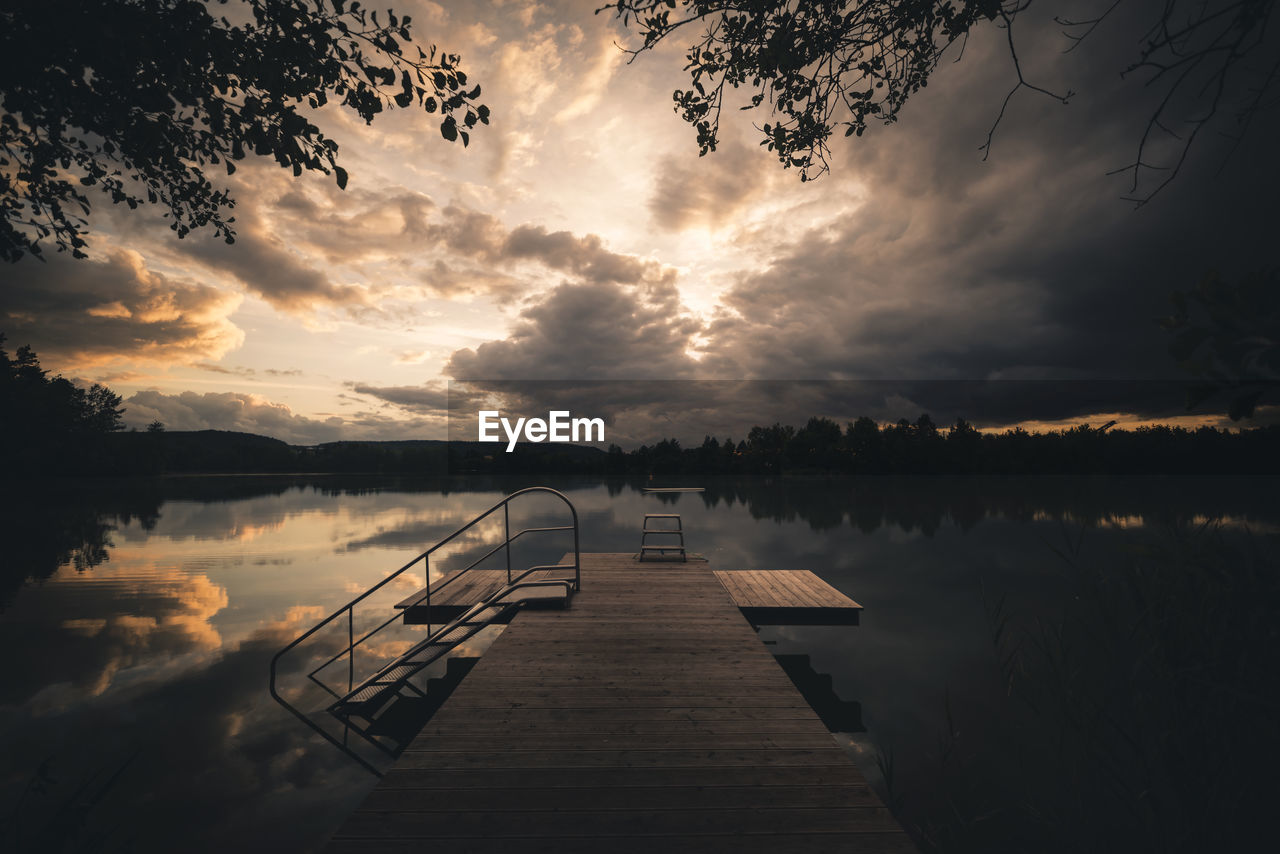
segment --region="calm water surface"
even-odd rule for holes
[[[0,689],[0,779],[9,839],[17,850],[242,850],[315,850],[375,783],[374,778],[290,717],[267,695],[267,664],[275,651],[329,612],[527,481],[487,479],[418,482],[392,479],[219,477],[120,484],[62,484],[57,491],[18,495],[3,524],[8,551],[0,578],[0,638],[9,667]],[[684,479],[707,493],[657,497],[628,481],[553,481],[579,508],[583,551],[635,551],[644,512],[681,512],[690,548],[719,568],[810,569],[866,607],[861,627],[764,628],[760,635],[777,653],[806,654],[843,700],[860,703],[865,731],[837,736],[920,838],[948,850],[989,847],[1026,830],[1025,798],[1056,798],[1057,777],[1079,786],[1044,745],[1063,742],[1071,723],[1016,699],[1010,685],[1010,636],[1042,644],[1080,602],[1082,578],[1108,577],[1159,549],[1249,548],[1272,560],[1280,511],[1275,480],[1139,479]],[[501,529],[483,525],[444,553],[436,571],[470,561]],[[566,539],[525,546],[518,563],[556,561],[572,544]],[[542,500],[517,510],[517,524],[556,524],[555,502]],[[424,578],[417,572],[372,604],[382,608],[414,591]],[[302,665],[338,641],[334,634],[286,668],[285,678],[296,687]],[[299,703],[318,709],[320,698],[299,692]]]

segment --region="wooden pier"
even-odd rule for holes
[[[912,852],[916,849],[756,635],[748,619],[749,608],[820,608],[824,592],[832,606],[855,613],[859,607],[833,589],[804,584],[806,579],[711,570],[705,563],[638,561],[630,554],[582,554],[582,588],[566,610],[522,610],[331,841],[329,852],[609,852],[695,851],[700,852]]]
[[[752,625],[857,625],[862,606],[842,594],[811,572],[803,570],[716,570],[714,574],[735,604]],[[472,570],[447,586],[429,600],[424,599],[425,591],[420,591],[396,604],[408,624],[443,624],[498,590],[508,582],[506,570]],[[666,566],[670,564],[648,559],[642,562],[634,555],[588,555],[594,561],[607,558],[609,569],[643,569],[636,564]],[[549,570],[532,573],[530,579],[561,578],[564,574]],[[692,562],[689,567],[706,571],[706,560]]]

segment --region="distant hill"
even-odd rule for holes
[[[436,440],[349,441],[300,446],[253,434],[213,430],[95,434],[61,450],[47,473],[128,475],[205,473],[437,475],[578,474],[832,474],[855,475],[918,474],[1280,474],[1280,424],[1231,432],[1204,426],[1193,430],[1159,425],[1126,430],[1079,427],[1043,433],[1010,430],[999,434],[981,433],[963,422],[948,430],[937,429],[925,415],[917,421],[884,426],[863,418],[843,429],[837,423],[815,418],[799,430],[778,425],[755,428],[739,443],[707,437],[700,446],[683,448],[673,439],[627,451],[569,444],[523,443],[508,455],[504,445]]]
[[[510,455],[499,445],[439,440],[343,441],[300,446],[257,434],[216,430],[133,432],[111,434],[107,438],[106,474],[165,473],[274,473],[307,472],[437,474],[469,472],[502,473],[557,471],[602,472],[607,454],[596,447],[565,444],[521,444]]]

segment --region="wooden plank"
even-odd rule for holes
[[[664,689],[670,692],[682,693],[698,688],[710,688],[717,690],[745,687],[757,689],[784,689],[786,685],[786,676],[760,675],[745,672],[740,675],[728,674],[709,679],[664,678],[660,675],[648,681],[639,682],[627,679],[591,680],[589,676],[579,673],[562,673],[552,670],[533,673],[510,674],[498,673],[487,676],[502,690],[519,692],[531,687],[545,687],[549,688],[576,687],[589,684],[595,687],[609,689],[624,689],[637,686],[646,689]]]
[[[503,751],[546,750],[596,750],[755,749],[778,748],[827,749],[833,745],[829,734],[808,731],[785,733],[711,733],[701,732],[674,734],[665,733],[581,732],[566,731],[542,734],[534,732],[477,735],[453,734],[446,739],[438,738],[429,740],[430,747],[417,747],[410,750],[462,751],[475,752],[498,749]]]
[[[628,767],[499,769],[462,769],[443,774],[429,768],[417,769],[394,766],[388,770],[374,791],[390,788],[439,786],[444,784],[453,789],[476,789],[487,791],[514,787],[528,791],[565,788],[660,787],[671,786],[761,788],[769,790],[803,786],[838,786],[867,785],[851,762],[838,765],[818,766],[776,766],[754,769],[748,777],[741,768],[727,767],[689,766],[678,768]]]
[[[745,707],[765,709],[806,707],[803,699],[775,696],[755,698],[744,696],[654,697],[618,696],[568,697],[558,695],[513,699],[508,695],[503,697],[465,696],[452,701],[458,708],[475,709],[539,708],[552,709],[612,709],[628,707],[661,709],[684,704],[678,701],[695,702],[704,708]]]
[[[634,810],[808,807],[812,808],[866,806],[877,806],[880,802],[868,785],[803,785],[787,787],[743,786],[640,786],[553,788],[508,787],[478,790],[441,787],[438,779],[436,785],[380,787],[361,805],[364,810],[446,811],[501,810],[562,809],[567,806],[585,809],[630,809]]]
[[[489,721],[532,720],[587,722],[594,721],[618,722],[683,720],[688,721],[749,721],[800,718],[807,720],[818,720],[817,715],[808,705],[774,709],[762,709],[739,706],[718,708],[687,705],[653,708],[622,707],[615,709],[557,709],[522,707],[503,709],[473,709],[463,712],[447,705],[432,718],[433,723],[459,718],[478,722]]]
[[[836,589],[811,572],[799,570],[715,570],[714,574],[739,607],[794,607],[861,608],[859,604]]]
[[[824,603],[818,594],[818,589],[816,585],[809,583],[809,579],[817,579],[812,573],[783,570],[772,572],[773,579],[781,588],[785,589],[794,600],[799,607],[822,607]]]
[[[646,593],[642,614],[665,614],[667,618],[689,616],[703,600],[728,592],[738,608],[757,609],[756,617],[777,620],[792,618],[803,624],[821,624],[820,616],[804,609],[841,609],[862,607],[812,573],[801,570],[716,570],[719,587],[711,586],[704,574],[638,568],[633,555],[606,555],[593,569],[601,574],[595,581],[594,590],[588,589],[581,594],[591,596],[603,616],[611,616],[611,609],[632,611],[637,605],[636,594]],[[451,582],[432,598],[430,617],[436,620],[448,619],[498,589],[506,578],[506,570],[472,570],[463,577]],[[536,572],[531,578],[564,577],[567,569]],[[423,604],[412,609],[414,622],[423,622],[428,615]],[[402,609],[421,598],[421,591],[397,604]],[[854,623],[852,616],[844,615],[832,620],[832,624]],[[801,609],[795,615],[784,611],[760,609]]]
[[[600,835],[602,828],[615,835],[631,837],[649,837],[683,833],[767,833],[781,826],[805,828],[808,833],[841,832],[892,832],[898,825],[883,806],[808,808],[621,810],[584,810],[567,805],[559,810],[500,810],[452,812],[395,810],[357,810],[345,824],[341,836],[384,838],[404,838],[538,836],[566,838]]]
[[[760,585],[777,607],[797,607],[798,603],[778,581],[779,573],[772,571],[762,571],[758,570],[751,573],[753,583]]]
[[[516,736],[556,733],[587,734],[601,733],[626,735],[635,734],[659,734],[812,733],[813,729],[808,718],[771,718],[763,720],[698,720],[678,719],[628,721],[603,719],[560,721],[521,717],[517,715],[498,721],[479,721],[469,717],[457,716],[451,721],[429,723],[423,731],[441,739],[480,734],[499,736],[510,734]]]
[[[851,607],[861,609],[861,605],[845,595],[821,578],[811,572],[794,572],[792,577],[798,582],[802,581],[818,601],[823,602],[826,607]]]
[[[558,837],[498,837],[486,839],[434,837],[430,843],[431,854],[583,854],[652,854],[657,851],[698,852],[702,854],[852,854],[871,852],[878,854],[917,854],[917,850],[905,834],[897,831],[885,833],[794,833],[746,834],[742,833],[621,837],[603,836],[570,838]],[[422,839],[342,838],[336,840],[328,850],[340,854],[423,854],[424,844]]]
[[[755,625],[793,624],[798,625],[858,625],[861,606],[810,572],[801,570],[716,570],[714,574],[744,615]]]
[[[397,765],[406,768],[431,768],[443,771],[452,769],[483,768],[517,769],[530,768],[648,767],[663,768],[690,767],[726,767],[753,768],[779,766],[811,767],[821,765],[839,765],[849,761],[846,753],[834,745],[828,748],[693,749],[641,750],[573,750],[489,751],[456,752],[416,749],[412,746],[401,755]]]
[[[775,596],[788,607],[805,607],[810,605],[803,596],[797,595],[796,589],[787,583],[789,572],[782,569],[782,571],[762,571],[774,592]]]
[[[817,605],[832,598],[804,576],[760,571],[714,573],[703,564],[676,564],[639,570],[632,554],[582,555],[583,588],[566,610],[521,610],[332,841],[331,852],[434,850],[528,852],[695,850],[732,852],[827,851],[907,852],[915,849],[752,629],[741,602],[776,611],[825,611]]]

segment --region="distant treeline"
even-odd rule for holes
[[[752,428],[741,441],[708,437],[698,446],[685,448],[672,438],[628,451],[556,444],[522,444],[511,454],[478,443],[433,441],[341,442],[299,447],[262,436],[220,431],[174,432],[157,431],[114,433],[89,446],[103,454],[88,462],[76,454],[77,468],[56,467],[64,473],[125,475],[172,473],[362,473],[428,475],[451,474],[582,474],[605,475],[692,474],[842,474],[865,475],[914,474],[1280,474],[1280,427],[1265,427],[1232,432],[1205,427],[1193,430],[1164,426],[1107,431],[1083,425],[1060,431],[1032,434],[1018,428],[998,433],[982,433],[962,421],[941,430],[926,416],[884,427],[865,417],[843,427],[829,419],[812,418],[800,429],[782,425]]]
[[[166,431],[158,421],[144,431],[123,432],[121,399],[102,385],[83,390],[61,377],[48,377],[29,348],[23,346],[12,359],[0,348],[0,466],[7,476],[88,475],[143,475],[193,473],[364,473],[422,475],[457,474],[932,474],[1280,474],[1280,426],[1230,432],[1206,427],[1193,430],[1161,426],[1124,430],[1097,429],[1086,425],[1041,434],[1014,429],[998,433],[981,432],[962,420],[940,429],[927,414],[884,427],[866,416],[844,425],[827,418],[812,418],[801,428],[778,424],[752,427],[741,441],[707,436],[697,447],[684,447],[674,438],[628,451],[561,444],[520,444],[512,454],[490,444],[439,441],[337,442],[301,447],[258,435],[221,431]]]
[[[604,473],[605,452],[597,448],[567,445],[522,446],[518,454],[498,454],[496,462],[490,445],[433,440],[332,442],[311,446],[297,446],[264,436],[226,431],[148,431],[115,434],[107,439],[110,453],[95,466],[93,474],[307,473],[439,475],[464,472],[503,473]]]
[[[708,436],[698,447],[685,448],[672,438],[627,453],[614,446],[608,452],[608,471],[623,473],[792,474],[819,473],[850,474],[1222,474],[1280,473],[1280,427],[1253,428],[1234,432],[1205,427],[1192,430],[1166,426],[1141,427],[1133,430],[1107,430],[1086,425],[1038,434],[1015,428],[998,433],[982,432],[959,418],[951,428],[940,429],[926,413],[913,422],[904,419],[886,427],[865,416],[844,426],[825,418],[810,418],[802,429],[780,424],[752,428],[740,442]]]

